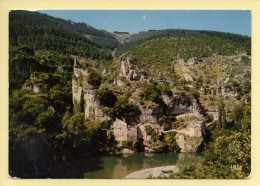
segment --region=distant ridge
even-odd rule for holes
[[[129,32],[123,32],[115,31],[112,33],[117,34],[129,34]]]

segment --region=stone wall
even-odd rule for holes
[[[128,127],[127,136],[127,140],[137,141],[138,140],[137,137],[137,126],[133,126],[135,127]]]
[[[140,72],[134,69],[132,63],[131,59],[128,56],[126,60],[122,60],[121,62],[120,75],[121,77],[125,77],[127,80],[132,81],[144,80],[148,77],[146,77],[146,73],[143,71]]]

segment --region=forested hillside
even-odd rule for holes
[[[215,37],[214,38],[226,40],[228,42],[232,42],[241,45],[247,49],[248,54],[252,53],[251,52],[250,48],[251,44],[251,40],[248,36],[244,36],[233,34],[227,33],[223,33],[212,31],[195,31],[189,30],[171,29],[167,29],[165,30],[150,30],[146,32],[141,32],[137,34],[133,34],[130,38],[128,42],[119,48],[117,54],[118,56],[125,52],[129,49],[145,41],[159,37],[170,36],[175,36],[179,37],[184,36],[194,36],[198,35],[202,37],[211,36]]]
[[[41,14],[36,12],[20,11],[11,11],[9,17],[10,26],[9,24],[10,41],[10,47],[16,47],[25,45],[29,47],[34,50],[44,49],[49,50],[53,50],[64,53],[68,53],[76,55],[84,56],[88,58],[96,59],[103,60],[101,59],[107,60],[111,59],[111,55],[104,51],[105,50],[100,49],[98,45],[77,32],[70,29],[56,19],[47,15]]]
[[[82,34],[94,43],[96,44],[100,47],[106,50],[112,51],[117,47],[118,43],[118,42],[114,36],[110,33],[104,30],[98,30],[91,26],[85,23],[76,23],[72,21],[68,21],[60,19],[56,19],[60,22],[69,28],[81,34]]]

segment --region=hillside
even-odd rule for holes
[[[117,47],[118,43],[117,39],[110,33],[104,30],[99,30],[85,23],[76,23],[72,21],[68,21],[61,19],[56,18],[58,19],[56,20],[63,24],[67,27],[81,34],[82,34],[94,43],[98,45],[99,47],[109,51],[112,51]]]
[[[22,178],[84,178],[86,173],[101,169],[100,157],[113,155],[115,159],[125,153],[144,152],[148,153],[187,152],[203,152],[201,159],[188,157],[177,162],[179,171],[175,173],[169,172],[169,178],[245,178],[250,174],[251,124],[251,38],[234,34],[209,31],[175,30],[152,30],[135,34],[124,32],[111,33],[97,29],[85,23],[75,23],[35,12],[21,11],[10,11],[9,41],[9,175]]]
[[[64,20],[63,23],[60,19],[56,18],[36,12],[20,11],[11,11],[9,17],[10,24],[9,25],[9,39],[10,43],[9,47],[10,59],[10,65],[11,69],[10,72],[13,76],[10,81],[11,87],[21,87],[21,85],[30,75],[34,71],[54,72],[60,65],[69,65],[72,71],[73,59],[70,58],[72,55],[81,56],[89,60],[98,60],[97,64],[103,64],[109,62],[112,58],[111,54],[107,52],[96,43],[88,39],[81,34],[69,28],[65,23],[69,23]]]
[[[19,11],[11,11],[9,17],[10,48],[16,46],[16,47],[25,45],[35,50],[43,49],[59,51],[60,52],[83,56],[94,59],[103,59],[107,60],[111,59],[111,55],[99,48],[97,44],[91,41],[77,32],[70,29],[63,24],[57,19],[47,15],[41,14],[37,12]]]
[[[224,33],[212,31],[195,31],[189,30],[171,29],[167,29],[165,30],[150,30],[146,32],[140,32],[137,34],[132,34],[131,36],[124,45],[120,46],[120,47],[117,53],[117,56],[119,56],[125,52],[129,49],[145,41],[156,38],[156,37],[171,36],[177,36],[196,35],[201,35],[217,37],[218,38],[239,44],[247,48],[248,55],[252,51],[250,50],[251,42],[250,38],[246,36],[236,35],[238,34]]]
[[[180,36],[173,35],[169,36],[158,36],[152,39],[145,41],[140,44],[133,47],[122,56],[123,60],[127,56],[131,58],[133,67],[137,69],[143,69],[147,74],[147,76],[153,79],[162,81],[174,87],[188,85],[192,86],[193,91],[200,91],[202,96],[207,93],[206,89],[211,92],[215,92],[222,86],[223,91],[232,92],[234,95],[239,94],[238,98],[246,94],[249,90],[244,90],[245,84],[250,84],[250,56],[247,55],[250,50],[249,41],[245,43],[229,39],[225,39],[223,33],[222,37],[216,36],[211,36],[207,34],[193,31],[195,32],[189,32]],[[244,77],[243,81],[238,77]],[[217,35],[222,35],[219,32]]]

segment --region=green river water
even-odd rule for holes
[[[84,177],[86,178],[99,179],[109,179],[111,178],[116,179],[123,178],[127,175],[135,171],[141,170],[143,169],[157,167],[162,166],[175,165],[182,153],[173,153],[175,152],[167,153],[153,153],[155,154],[139,152],[141,153],[127,154],[115,156],[106,156],[101,158],[101,162],[98,169],[93,171],[84,173]],[[200,154],[198,153],[193,153],[194,156],[200,156]]]

